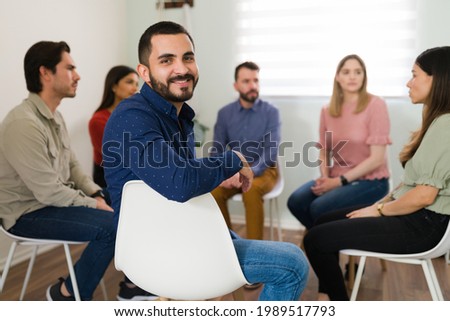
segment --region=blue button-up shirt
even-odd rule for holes
[[[146,83],[141,87],[141,92],[121,102],[111,115],[105,128],[103,140],[103,166],[105,170],[105,177],[115,213],[119,215],[120,205],[123,185],[130,180],[142,180],[165,197],[172,200],[183,202],[193,197],[209,192],[219,185],[222,181],[232,176],[241,169],[242,163],[237,155],[233,152],[226,153],[219,157],[199,158],[195,157],[193,126],[194,111],[187,104],[183,104],[179,116],[175,107],[150,88]]]
[[[280,119],[278,109],[269,103],[258,98],[250,109],[242,108],[238,100],[227,105],[220,109],[218,113],[217,121],[214,128],[214,137],[213,148],[210,153],[213,155],[218,155],[229,149],[240,151],[251,165],[255,176],[260,176],[267,167],[273,167],[276,163],[280,138]]]

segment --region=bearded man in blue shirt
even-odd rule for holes
[[[163,21],[150,26],[141,37],[139,44],[139,58],[138,73],[144,81],[140,93],[122,101],[112,114],[106,126],[103,141],[103,156],[105,175],[115,214],[119,216],[122,188],[128,180],[142,180],[162,195],[169,199],[182,202],[199,195],[210,192],[221,183],[239,173],[243,191],[250,189],[253,177],[253,173],[247,162],[240,152],[228,151],[217,157],[195,158],[193,127],[194,110],[184,102],[191,98],[198,79],[198,69],[195,58],[193,40],[187,31],[181,26],[172,22]],[[263,283],[264,287],[259,295],[259,300],[297,300],[306,285],[309,267],[308,263],[303,253],[298,247],[290,243],[248,240],[239,238],[236,234],[230,231],[237,254],[244,274],[250,283]]]
[[[254,180],[250,189],[241,196],[244,203],[246,220],[246,238],[263,240],[264,222],[263,196],[272,190],[278,180],[278,172],[276,165],[280,135],[280,119],[278,109],[266,101],[259,99],[259,68],[257,64],[247,61],[235,67],[235,76],[234,88],[239,94],[239,99],[225,106],[219,110],[217,119],[214,129],[213,149],[211,155],[217,155],[222,153],[226,150],[235,150],[241,152],[250,164],[254,175]],[[227,202],[233,195],[243,192],[238,183],[238,175],[235,179],[236,184],[231,184],[227,180],[211,192],[220,208],[229,228],[232,228]]]

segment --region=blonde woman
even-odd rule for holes
[[[348,55],[339,62],[335,75],[333,93],[329,104],[322,109],[320,121],[320,177],[305,184],[292,193],[288,200],[288,208],[297,219],[309,230],[318,218],[332,211],[351,207],[361,208],[373,203],[386,195],[389,189],[389,173],[386,152],[387,145],[391,144],[390,133],[390,122],[386,104],[381,98],[367,92],[367,76],[365,64],[358,55]]]

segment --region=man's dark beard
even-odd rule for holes
[[[191,92],[189,92],[187,87],[180,95],[173,94],[169,89],[168,85],[166,85],[152,77],[150,73],[150,81],[153,89],[162,96],[162,97],[171,102],[184,102],[192,98],[194,90],[198,81],[198,77],[196,81],[193,75],[187,74],[183,76],[174,77],[169,79],[168,81],[169,85],[171,81],[177,80],[181,80],[185,79],[193,81],[193,87]]]
[[[256,91],[250,91],[250,92],[243,94],[245,93],[240,93],[240,98],[245,101],[250,103],[254,103],[258,98],[259,97],[259,93]],[[249,97],[248,94],[255,92],[256,94],[256,96],[254,97]]]

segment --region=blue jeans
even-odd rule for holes
[[[241,238],[231,231],[231,234],[240,265],[247,280],[251,283],[263,283],[264,287],[260,295],[259,300],[264,301],[293,301],[298,300],[306,285],[309,272],[309,264],[303,252],[297,246],[292,243],[245,239]]]
[[[289,196],[287,205],[292,214],[308,229],[311,229],[317,219],[322,216],[330,212],[349,207],[357,206],[364,207],[374,203],[386,195],[389,191],[389,186],[388,179],[377,179],[373,180],[356,180],[347,185],[336,188],[320,196],[313,194],[311,188],[316,182],[313,180],[301,186]]]
[[[84,207],[56,207],[50,206],[26,214],[20,217],[14,226],[9,229],[10,233],[20,236],[35,238],[68,240],[75,241],[89,242],[79,259],[74,266],[75,274],[77,279],[80,295],[83,300],[91,300],[94,291],[102,278],[114,255],[117,223],[114,219],[114,213],[96,209]],[[66,278],[65,284],[70,293],[73,293],[72,284],[70,278]]]

